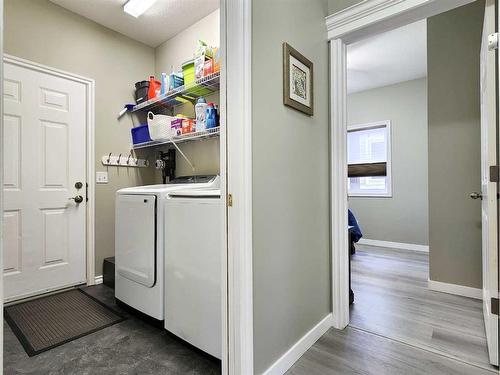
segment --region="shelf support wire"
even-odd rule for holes
[[[183,158],[184,158],[191,168],[193,172],[195,171],[195,167],[194,166],[189,159],[178,146],[171,136],[169,139],[174,146],[179,152]]]

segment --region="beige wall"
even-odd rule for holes
[[[480,1],[428,19],[428,97],[429,119],[429,192],[430,277],[432,280],[478,288],[482,286],[481,265],[481,201],[468,198],[471,191],[480,191],[480,111],[479,76],[479,56],[484,8],[484,1]]]
[[[315,325],[330,312],[329,220],[328,119],[328,48],[324,18],[327,13],[327,0],[252,0],[252,44],[253,192],[254,339],[255,373],[262,373]],[[310,117],[283,105],[282,92],[282,44],[285,40],[314,63],[314,116]]]
[[[385,120],[391,120],[392,168],[392,197],[349,197],[349,206],[355,214],[361,225],[364,237],[368,239],[424,245],[428,245],[428,187],[427,80],[424,78],[352,94],[348,96],[348,124],[353,125]]]
[[[103,258],[114,255],[114,203],[116,190],[123,187],[154,183],[154,169],[114,168],[104,168],[100,161],[102,155],[110,153],[129,155],[131,119],[126,115],[120,120],[116,120],[117,114],[124,104],[133,102],[133,84],[154,72],[155,61],[153,49],[55,5],[46,0],[5,0],[5,29],[4,36],[6,53],[87,77],[95,80],[95,145],[96,171],[109,171],[109,184],[96,186],[96,197],[89,197],[96,200],[96,275],[102,274],[102,264]]]
[[[162,72],[171,73],[172,66],[177,70],[181,69],[183,63],[193,58],[193,54],[196,48],[199,39],[203,40],[208,44],[212,46],[220,46],[220,12],[217,10],[165,42],[155,49],[155,66],[156,76],[160,77]],[[177,152],[176,171],[177,176],[195,174],[218,174],[220,169],[220,164],[219,151],[220,143],[218,138],[197,142],[187,143],[180,145],[182,150],[195,166],[195,172],[192,171],[190,167],[181,156]],[[190,103],[177,109],[177,112],[194,117],[194,107]],[[219,103],[219,94],[207,96],[207,101]]]

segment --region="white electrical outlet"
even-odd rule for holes
[[[99,184],[104,184],[108,183],[108,172],[104,172],[106,171],[102,172],[96,172],[96,183]]]

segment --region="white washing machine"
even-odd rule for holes
[[[178,190],[187,191],[196,189],[219,188],[221,179],[217,176],[189,176],[176,178],[167,184],[134,187],[118,190],[116,194],[115,225],[115,295],[116,299],[157,320],[163,320],[165,315],[164,310],[164,260],[165,246],[170,240],[165,237],[164,226],[165,203],[169,194]]]
[[[223,250],[222,241],[222,209],[219,189],[181,190],[169,194],[165,207],[165,231],[167,240],[165,258],[165,328],[194,346],[220,359],[222,350],[222,300],[221,287]]]

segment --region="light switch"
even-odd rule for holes
[[[104,171],[105,172],[96,172],[96,183],[99,184],[104,184],[108,183],[108,172]]]

